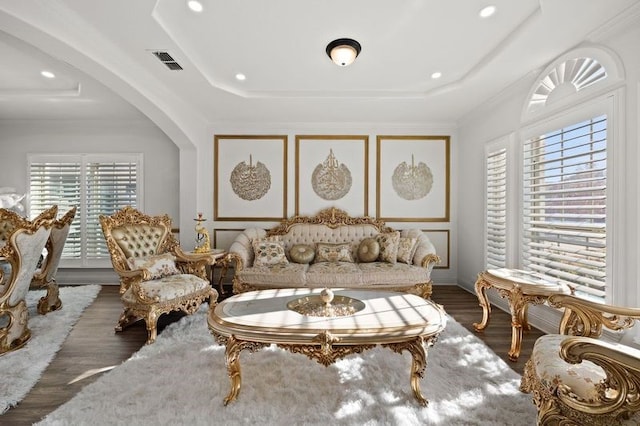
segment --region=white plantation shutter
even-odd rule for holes
[[[103,266],[110,260],[98,219],[101,214],[109,215],[126,206],[141,208],[139,201],[142,156],[138,154],[86,154],[82,155],[32,155],[29,160],[30,182],[30,213],[32,217],[54,204],[58,204],[60,213],[64,213],[70,206],[77,206],[77,212],[64,248],[62,262],[67,266]]]
[[[604,301],[606,292],[606,269],[607,129],[606,115],[595,118],[527,141],[524,147],[523,226],[523,265],[528,269],[569,284],[580,295]]]
[[[505,147],[488,153],[486,159],[486,216],[485,220],[486,232],[486,257],[485,261],[487,269],[503,268],[506,267],[506,245],[507,233],[506,224],[507,204],[506,200],[507,194],[507,152]]]
[[[71,207],[80,205],[81,195],[81,161],[74,161],[73,157],[67,160],[61,159],[56,162],[48,162],[46,158],[32,160],[29,167],[30,173],[30,183],[29,196],[30,216],[33,218],[53,205],[58,205],[60,214],[65,214]],[[80,212],[77,212],[69,232],[63,251],[63,257],[69,259],[81,259],[81,240],[79,220]]]

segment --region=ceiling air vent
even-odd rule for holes
[[[165,65],[171,70],[181,70],[183,69],[173,58],[169,53],[162,51],[153,51],[153,54]]]

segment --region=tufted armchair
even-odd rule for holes
[[[70,228],[76,213],[76,207],[72,207],[61,219],[54,220],[50,235],[45,247],[47,252],[42,264],[36,271],[31,283],[31,288],[46,289],[46,295],[39,300],[37,308],[40,314],[45,314],[54,310],[61,309],[62,303],[59,297],[59,289],[55,278],[62,254]]]
[[[533,401],[538,409],[538,425],[640,425],[640,351],[626,345],[606,342],[598,339],[602,333],[603,326],[612,330],[622,330],[632,327],[635,321],[640,318],[640,309],[624,308],[592,302],[569,295],[554,295],[549,298],[550,305],[565,308],[560,327],[560,334],[544,335],[536,341],[531,357],[527,362],[521,384],[521,391],[533,394]]]
[[[0,259],[3,263],[0,273],[0,354],[20,348],[30,339],[31,333],[28,327],[28,311],[25,300],[37,263],[51,231],[51,224],[52,220],[40,217],[32,222],[11,211],[4,209],[0,209],[0,226],[3,230],[3,243],[0,249]]]
[[[125,308],[114,330],[119,332],[129,325],[141,319],[145,321],[148,333],[147,344],[153,343],[157,335],[157,320],[160,315],[173,311],[182,311],[188,314],[194,313],[207,298],[212,305],[216,303],[218,294],[211,286],[207,277],[206,266],[214,262],[210,254],[197,254],[184,252],[171,232],[171,220],[168,215],[156,216],[148,216],[131,207],[126,207],[110,216],[100,215],[100,222],[114,270],[120,276],[120,295]]]

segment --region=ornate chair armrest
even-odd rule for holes
[[[560,325],[559,330],[561,334],[565,334],[598,338],[602,333],[603,326],[612,330],[621,330],[631,328],[634,324],[635,320],[640,319],[640,309],[627,308],[598,303],[587,300],[571,295],[554,295],[549,298],[549,304],[552,306],[565,309]]]
[[[114,270],[120,277],[125,278],[130,282],[136,279],[139,281],[149,280],[151,276],[149,271],[146,269],[142,269],[126,270],[114,267]]]
[[[431,253],[425,256],[419,261],[419,265],[430,270],[432,270],[434,266],[440,263],[441,261],[440,257],[435,254]]]
[[[575,364],[584,361],[590,361],[599,366],[605,371],[607,377],[603,383],[596,385],[599,397],[597,401],[586,401],[578,400],[568,388],[559,388],[558,393],[559,398],[567,405],[579,411],[594,414],[608,414],[616,411],[616,415],[633,412],[640,410],[640,351],[628,346],[610,343],[595,339],[578,336],[569,336],[561,342],[560,355],[565,361]]]
[[[234,266],[234,270],[237,271],[241,270],[244,268],[244,264],[243,259],[242,257],[235,253],[228,253],[225,257],[224,261],[227,262],[227,265],[232,265]]]

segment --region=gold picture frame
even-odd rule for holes
[[[279,221],[287,217],[287,157],[288,135],[214,135],[214,221]]]
[[[351,216],[368,216],[368,191],[369,169],[368,163],[369,151],[369,135],[295,135],[295,159],[295,215],[307,215],[312,216],[321,210],[330,207],[336,207],[347,212]]]
[[[378,135],[377,140],[376,209],[377,218],[389,222],[448,222],[450,217],[450,136],[396,136]]]

